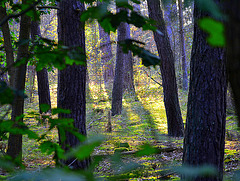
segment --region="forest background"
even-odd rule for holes
[[[153,1],[128,3],[127,1],[105,2],[97,3],[92,1],[86,2],[87,12],[83,4],[76,0],[56,2],[26,0],[21,2],[9,1],[1,1],[1,24],[2,29],[1,50],[2,57],[1,90],[1,143],[2,157],[1,162],[3,179],[17,179],[57,178],[65,180],[107,178],[111,179],[130,178],[179,180],[182,173],[182,179],[196,179],[223,180],[223,167],[225,167],[226,179],[238,179],[238,174],[232,171],[238,169],[238,135],[235,116],[230,93],[227,94],[227,69],[238,114],[238,90],[235,73],[232,78],[232,68],[226,67],[225,54],[221,47],[227,47],[227,57],[236,62],[227,61],[228,65],[236,65],[238,59],[235,55],[237,44],[230,35],[235,34],[231,17],[239,16],[228,9],[224,10],[228,17],[221,11],[220,1],[196,1],[193,17],[193,2],[185,0],[184,7],[181,1],[161,1]],[[31,172],[14,173],[17,165],[19,169],[25,167]],[[226,111],[227,109],[226,144],[225,143],[225,129]],[[185,166],[170,168],[168,166],[180,166],[182,161]],[[85,168],[84,172],[70,170]],[[54,166],[59,169],[42,169]],[[229,104],[226,110],[226,97]],[[205,32],[196,27],[200,25]],[[184,164],[196,165],[195,168]],[[185,136],[183,130],[185,118]],[[40,167],[40,171],[36,171],[36,167]],[[82,135],[88,135],[88,140]],[[98,136],[105,135],[105,139]],[[225,23],[225,36],[223,31]],[[37,69],[37,82],[35,79]]]

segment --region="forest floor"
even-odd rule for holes
[[[142,86],[136,86],[136,95],[129,93],[125,93],[123,101],[123,108],[122,115],[112,117],[109,116],[111,105],[111,97],[110,92],[106,91],[98,85],[91,85],[87,94],[87,125],[88,137],[92,137],[102,135],[106,140],[98,147],[96,147],[93,153],[93,157],[102,156],[102,160],[97,165],[95,169],[95,174],[97,177],[122,178],[130,178],[134,180],[154,180],[158,179],[163,180],[180,180],[179,175],[175,172],[175,168],[181,167],[183,144],[183,138],[173,138],[167,136],[167,125],[163,99],[163,95],[162,88],[155,84],[150,84]],[[236,129],[236,117],[232,114],[228,114],[227,118],[225,154],[225,180],[229,180],[236,171],[240,169],[240,156],[239,135]],[[24,163],[28,170],[32,170],[41,169],[47,167],[54,167],[54,163],[52,157],[41,153],[37,143],[24,137],[23,153]],[[185,121],[187,106],[187,96],[186,92],[179,91],[179,96],[183,118]],[[24,119],[32,129],[39,133],[44,133],[47,128],[37,126],[37,121],[33,119],[29,116]],[[37,96],[35,92],[32,103],[26,102],[26,109],[28,114],[38,110],[38,105]],[[56,85],[50,87],[51,91],[52,107],[56,107]],[[56,129],[47,135],[52,139],[57,141],[58,137]],[[152,150],[153,155],[148,152],[139,155],[135,152],[144,148],[147,150]],[[111,126],[111,131],[108,130]]]

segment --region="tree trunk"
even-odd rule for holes
[[[101,42],[100,43],[100,47],[102,52],[101,55],[101,59],[103,66],[103,76],[105,85],[106,85],[113,80],[114,76],[113,56],[112,52],[112,48],[111,44],[110,35],[104,31],[104,29],[99,25],[99,34]],[[100,5],[100,3],[98,0],[98,5]]]
[[[59,117],[70,118],[74,119],[74,126],[81,134],[86,135],[86,88],[86,66],[82,66],[73,64],[72,66],[68,66],[63,70],[59,70],[58,81],[58,108],[68,109],[72,112],[69,114],[59,114]],[[59,42],[62,42],[64,46],[75,47],[77,46],[82,48],[85,53],[85,39],[84,24],[80,21],[80,17],[81,13],[85,10],[84,4],[77,0],[63,0],[59,3],[58,20],[59,26],[58,30],[59,36]],[[63,149],[67,150],[75,147],[80,144],[79,140],[73,135],[66,131],[66,140],[63,140],[62,136],[59,132],[59,141],[63,148]],[[71,167],[75,169],[83,169],[88,167],[90,161],[91,160],[87,159],[80,161],[74,159],[76,158],[71,158],[63,162],[67,165],[71,164]]]
[[[227,65],[228,77],[232,91],[234,100],[235,109],[238,116],[238,127],[240,127],[240,96],[239,92],[240,88],[240,58],[239,54],[240,40],[240,26],[239,21],[240,23],[240,13],[239,15],[240,1],[238,0],[230,0],[228,1],[224,1],[226,2],[225,6],[226,12],[228,16],[228,20],[226,24],[226,34],[227,54]]]
[[[37,75],[38,89],[39,105],[39,109],[40,115],[42,112],[40,108],[40,105],[43,104],[47,104],[51,106],[50,92],[49,88],[48,73],[47,69],[45,68],[44,67],[41,71],[37,71]],[[39,22],[35,21],[32,21],[31,26],[31,38],[33,39],[37,36],[41,37],[41,33],[40,29]]]
[[[129,51],[128,54],[123,55],[125,56],[124,67],[125,71],[124,76],[124,89],[135,94],[134,78],[133,75],[133,59],[132,52]],[[131,37],[130,32],[130,28],[129,24],[125,23],[124,25],[125,30],[124,31],[126,32],[126,36],[125,39],[130,39]]]
[[[115,69],[115,73],[113,85],[112,96],[112,107],[111,112],[112,110],[112,116],[116,115],[120,115],[122,111],[122,102],[123,90],[124,84],[123,86],[124,70],[124,65],[125,55],[122,50],[121,46],[118,43],[117,46],[117,55]],[[121,41],[125,40],[126,34],[125,28],[126,24],[127,23],[121,23],[119,27],[118,28],[118,42]]]
[[[206,41],[207,34],[198,28],[197,23],[199,19],[208,16],[208,14],[198,9],[195,4],[194,13],[194,33],[191,60],[191,64],[190,85],[188,99],[188,107],[184,143],[183,164],[187,164],[193,166],[199,166],[204,164],[208,164],[216,167],[219,173],[219,177],[203,178],[197,178],[194,180],[207,181],[221,181],[223,172],[224,147],[226,115],[226,93],[227,89],[226,70],[226,61],[223,49],[210,47]]]
[[[168,135],[171,136],[183,136],[183,122],[180,109],[178,97],[178,92],[177,88],[175,71],[174,62],[174,58],[167,32],[165,24],[160,6],[160,2],[155,0],[149,0],[147,1],[148,5],[149,17],[153,19],[158,22],[157,28],[165,35],[161,36],[156,32],[154,32],[154,37],[157,47],[158,53],[160,57],[161,61],[160,69],[161,71],[162,81],[164,96],[164,101],[167,118],[168,126]]]
[[[3,34],[4,42],[4,46],[6,54],[6,59],[8,70],[8,74],[10,77],[9,82],[11,87],[15,86],[13,84],[15,72],[15,68],[13,67],[14,61],[14,54],[12,44],[10,31],[8,22],[4,23],[6,24],[3,24],[1,29]],[[7,16],[6,10],[7,9],[0,6],[0,19],[2,19]]]
[[[17,158],[17,159],[20,163],[22,159],[22,135],[20,134],[10,134],[9,137],[7,154],[13,158]],[[19,95],[16,95],[13,103],[12,108],[11,120],[16,123],[24,121],[23,120],[23,118],[16,120],[16,118],[22,115],[24,110],[24,97]],[[19,91],[24,91],[25,87],[26,69],[26,63],[24,63],[16,68],[16,76],[14,76],[14,88]],[[20,26],[19,41],[29,39],[30,31],[30,17],[26,15],[22,15],[21,17]],[[19,45],[18,51],[17,60],[17,61],[23,58],[28,56],[28,43],[22,45]]]
[[[28,66],[28,72],[29,86],[29,97],[30,101],[28,102],[32,103],[33,101],[33,95],[35,80],[35,67],[33,65],[29,65],[31,66]]]
[[[183,17],[182,0],[178,0],[179,14],[179,27],[180,41],[180,45],[182,61],[182,82],[183,90],[187,91],[188,89],[188,81],[187,64],[186,59],[185,42],[184,36],[183,21]]]

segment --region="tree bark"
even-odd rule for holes
[[[22,135],[20,134],[10,134],[9,137],[7,154],[13,158],[17,158],[17,159],[20,163],[22,159]],[[13,103],[12,108],[11,120],[16,123],[21,122],[23,122],[23,118],[16,120],[16,118],[22,115],[24,110],[24,97],[19,95],[16,95]],[[16,76],[14,76],[14,82],[13,84],[15,89],[19,91],[24,91],[25,87],[26,69],[26,63],[24,63],[16,68]],[[26,15],[22,15],[21,17],[20,26],[19,41],[29,39],[30,31],[30,17]],[[27,42],[26,44],[20,45],[19,45],[17,57],[17,61],[28,56],[28,49],[29,47]]]
[[[51,102],[49,86],[48,76],[48,72],[46,68],[44,68],[40,71],[37,71],[37,76],[38,88],[39,106],[39,111],[41,115],[42,113],[42,112],[40,108],[41,103],[42,104],[47,104],[51,106]],[[40,29],[39,22],[35,21],[32,21],[31,26],[31,37],[33,40],[37,36],[41,37],[41,33]]]
[[[164,35],[160,35],[156,32],[154,32],[154,37],[157,47],[158,53],[160,57],[161,61],[160,69],[161,71],[162,81],[164,96],[164,101],[167,118],[168,126],[168,136],[183,136],[183,122],[180,109],[178,97],[178,93],[176,79],[174,63],[174,58],[167,32],[161,8],[160,7],[160,2],[155,0],[147,0],[148,6],[149,17],[156,21],[158,23],[157,27]]]
[[[114,76],[114,72],[113,59],[112,49],[110,35],[104,31],[104,29],[99,25],[99,34],[101,42],[100,43],[100,47],[102,52],[101,55],[101,59],[103,66],[103,76],[105,85],[106,85],[113,80]],[[100,4],[99,0],[98,2],[98,6]]]
[[[69,114],[59,114],[59,117],[63,118],[70,118],[74,119],[74,126],[82,135],[86,135],[86,88],[86,66],[82,66],[73,64],[72,66],[68,66],[63,70],[59,70],[58,81],[58,99],[57,103],[59,108],[68,109],[72,112]],[[84,24],[80,21],[80,17],[81,13],[85,10],[84,4],[77,0],[63,0],[59,3],[58,20],[59,26],[58,28],[59,42],[63,43],[63,45],[71,47],[81,47],[85,51],[85,39]],[[64,150],[68,150],[77,146],[80,144],[80,141],[73,135],[66,131],[66,141],[59,132],[59,141]],[[67,165],[71,164],[72,169],[83,169],[88,167],[90,160],[86,159],[81,161],[75,160],[75,158],[71,158],[63,162]]]
[[[185,41],[184,36],[183,19],[183,12],[182,5],[183,7],[182,0],[178,0],[179,14],[179,27],[180,41],[180,45],[182,61],[182,84],[183,90],[187,91],[188,89],[188,80],[187,65],[186,58]]]
[[[240,1],[236,0],[231,0],[227,1],[225,0],[225,10],[228,16],[228,20],[226,23],[226,37],[227,57],[227,64],[228,80],[229,80],[232,91],[234,102],[235,108],[238,118],[238,127],[240,127],[240,96],[239,92],[240,88],[240,70],[239,72],[240,66],[240,58],[239,54],[240,40],[240,23],[239,25],[240,19],[239,9],[240,7]]]
[[[226,60],[224,50],[220,48],[216,48],[209,46],[206,40],[207,35],[198,27],[197,23],[199,19],[210,15],[198,9],[195,4],[194,15],[194,34],[191,61],[190,85],[188,99],[188,105],[183,154],[183,164],[187,164],[193,166],[199,166],[204,164],[208,164],[214,166],[218,169],[219,175],[218,177],[200,178],[194,178],[198,181],[222,181],[223,168],[224,149],[226,114],[226,93],[227,89],[226,70]]]
[[[131,93],[135,94],[134,78],[133,75],[133,59],[132,52],[129,51],[128,54],[123,55],[125,56],[124,67],[125,71],[124,76],[124,89]],[[131,37],[130,32],[130,28],[129,24],[125,23],[124,25],[125,30],[124,31],[126,32],[126,36],[125,39],[130,39]]]
[[[112,110],[112,116],[116,115],[120,115],[122,111],[122,103],[123,89],[124,67],[125,54],[124,54],[120,45],[118,43],[117,45],[117,55],[115,69],[115,73],[113,85],[112,96],[112,107],[111,112]],[[127,23],[121,23],[119,27],[118,28],[118,42],[121,41],[125,40],[126,34],[125,28],[126,24]]]
[[[15,86],[13,84],[15,72],[15,68],[13,67],[14,61],[14,54],[12,44],[10,31],[8,22],[6,22],[2,27],[1,29],[3,34],[4,42],[4,46],[6,54],[6,59],[8,70],[8,74],[10,77],[9,82],[11,87]],[[2,19],[7,16],[6,10],[7,9],[0,6],[0,19]]]

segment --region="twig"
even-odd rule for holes
[[[59,7],[57,6],[36,6],[36,8],[41,9],[59,9]]]
[[[159,85],[161,86],[163,85],[150,76],[148,74],[145,70],[143,70],[149,78]]]
[[[39,3],[42,1],[40,0],[38,0],[38,1],[29,6],[28,8],[24,10],[19,13],[15,14],[11,14],[2,19],[0,23],[0,27],[5,23],[11,18],[15,18],[21,16],[32,9]]]
[[[77,159],[77,158],[73,160],[68,166],[69,168]]]
[[[90,125],[96,121],[98,121],[107,116],[102,116],[102,117],[97,119],[90,122],[87,128],[89,130],[92,126]]]
[[[157,149],[155,154],[165,153],[165,152],[169,153],[167,152],[172,152],[177,150],[182,151],[182,148],[180,147],[169,147],[167,148],[155,148]],[[123,152],[120,152],[121,155],[133,155],[137,153],[139,151],[127,151]],[[97,155],[93,155],[93,157],[97,157],[95,156],[100,157],[98,156],[102,157],[106,157],[114,155],[111,153],[109,154]]]

